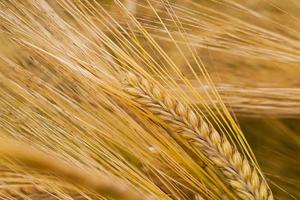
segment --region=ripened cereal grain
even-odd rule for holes
[[[129,73],[127,75],[128,85],[126,90],[132,97],[132,99],[148,109],[154,115],[170,125],[175,133],[179,134],[183,138],[187,140],[192,145],[198,147],[217,168],[219,168],[226,178],[228,183],[234,190],[239,197],[243,199],[258,200],[272,200],[273,198],[271,191],[269,190],[266,182],[260,176],[256,169],[250,165],[249,161],[240,154],[237,150],[228,140],[224,135],[220,135],[214,128],[210,126],[188,106],[183,104],[170,96],[161,88],[153,84],[145,78],[136,76],[135,74]]]

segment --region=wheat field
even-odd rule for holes
[[[240,0],[0,0],[0,200],[111,200],[291,200],[300,200],[300,3],[296,0],[244,1]]]

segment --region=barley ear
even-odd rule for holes
[[[132,73],[128,73],[127,76],[128,83],[125,90],[130,94],[132,99],[161,120],[168,124],[173,130],[175,134],[177,134],[199,150],[222,172],[226,178],[226,182],[232,187],[235,192],[241,199],[258,200],[272,200],[273,198],[272,193],[264,179],[260,176],[255,167],[251,166],[248,160],[242,156],[234,146],[228,140],[225,135],[221,135],[212,127],[208,125],[202,117],[196,114],[193,109],[168,95],[168,93],[161,88],[153,84],[149,81],[141,76],[138,76]]]

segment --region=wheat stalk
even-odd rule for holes
[[[131,96],[133,100],[149,110],[149,111],[160,119],[169,124],[171,128],[183,138],[187,140],[190,144],[199,148],[215,166],[217,166],[226,178],[228,183],[234,190],[241,199],[273,200],[273,196],[264,179],[259,177],[259,174],[256,168],[252,167],[247,159],[242,157],[242,156],[237,150],[228,140],[225,136],[220,135],[214,128],[210,126],[188,106],[170,97],[167,92],[152,83],[146,79],[140,76],[139,77],[131,73],[126,74],[128,86],[127,84],[126,90]]]

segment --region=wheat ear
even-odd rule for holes
[[[47,190],[43,190],[38,188],[39,187],[35,185],[30,183],[28,184],[20,184],[14,183],[16,184],[9,184],[1,185],[0,183],[0,199],[6,199],[23,200],[27,199],[38,200],[57,200],[58,198],[57,194],[55,192],[51,192]],[[75,192],[67,191],[66,195],[67,195],[77,200],[81,200],[86,199],[81,195],[80,194]]]
[[[126,74],[127,81],[126,92],[128,92],[134,101],[141,105],[143,108],[147,108],[151,113],[169,125],[173,130],[177,134],[188,141],[190,145],[197,146],[211,162],[220,169],[229,184],[241,199],[260,200],[272,200],[273,196],[264,179],[259,176],[256,168],[250,166],[249,161],[240,154],[234,146],[230,143],[226,137],[219,134],[214,128],[210,126],[188,106],[170,97],[166,91],[140,76],[131,73]]]
[[[22,199],[46,199],[48,200],[53,199],[57,199],[54,195],[45,191],[43,191],[37,188],[37,187],[33,185],[29,185],[23,184],[25,185],[19,184],[21,185],[16,185],[10,186],[6,188],[0,188],[0,200],[2,196],[5,199],[24,200]]]
[[[0,198],[1,196],[6,197],[11,197],[15,199],[21,198],[23,196],[27,196],[31,194],[37,194],[35,195],[42,194],[43,194],[43,191],[39,190],[37,187],[30,185],[20,185],[22,184],[14,186],[5,188],[0,187]]]
[[[67,182],[92,191],[96,193],[104,196],[111,197],[118,199],[139,200],[153,200],[153,197],[138,191],[130,185],[123,181],[114,177],[102,174],[96,174],[88,172],[80,168],[70,165],[64,161],[58,160],[50,156],[45,153],[30,148],[26,145],[10,141],[11,140],[0,139],[0,158],[7,158],[12,159],[25,166],[33,169],[45,172],[49,172]]]

